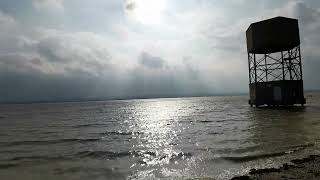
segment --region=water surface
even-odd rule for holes
[[[292,159],[307,156],[305,155],[319,153],[318,146],[320,135],[320,96],[316,93],[309,93],[307,97],[308,105],[304,107],[284,108],[280,109],[262,108],[251,108],[247,103],[247,96],[232,96],[189,98],[134,100],[71,103],[0,105],[0,179],[48,179],[160,179],[188,179],[205,178],[224,179],[247,172],[251,168],[259,168],[279,165]]]

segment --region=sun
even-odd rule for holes
[[[167,5],[166,0],[127,0],[125,6],[127,14],[129,18],[146,25],[155,25],[163,23],[164,13]]]

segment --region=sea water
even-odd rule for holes
[[[216,179],[226,179],[246,173],[252,168],[275,167],[292,159],[306,156],[310,154],[319,154],[320,126],[320,93],[307,93],[307,104],[304,108],[299,106],[289,108],[251,108],[248,104],[248,96],[224,96],[159,99],[125,100],[90,102],[64,103],[20,104],[7,104],[0,105],[0,179],[54,180],[91,179],[201,179],[209,178]]]

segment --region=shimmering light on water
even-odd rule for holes
[[[212,178],[223,179],[245,172],[254,167],[276,166],[293,158],[302,157],[308,154],[318,153],[320,136],[320,101],[320,94],[308,94],[308,107],[297,107],[289,109],[251,108],[247,105],[247,96],[161,99],[115,101],[76,103],[13,105],[0,105],[0,179],[129,179],[176,178],[187,179],[208,177]]]

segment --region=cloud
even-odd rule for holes
[[[135,9],[136,7],[136,2],[132,0],[126,0],[125,3],[125,9],[129,11]]]
[[[138,59],[139,64],[126,75],[129,79],[127,80],[128,94],[133,94],[139,97],[166,97],[187,95],[202,94],[207,94],[211,91],[208,85],[204,82],[200,76],[199,71],[196,66],[191,65],[189,61],[191,57],[187,58],[183,58],[183,64],[179,65],[171,65],[167,63],[169,60],[146,52],[142,52]],[[144,64],[140,61],[144,58]]]
[[[319,49],[320,39],[318,35],[320,29],[319,10],[308,3],[303,1],[289,1],[276,4],[269,2],[273,8],[261,9],[247,13],[241,7],[248,8],[243,0],[237,0],[219,3],[205,0],[201,1],[176,2],[179,8],[174,10],[171,3],[163,14],[163,23],[158,26],[147,26],[127,20],[124,12],[136,8],[134,4],[122,1],[124,4],[114,3],[112,7],[122,11],[113,14],[113,21],[108,21],[101,32],[91,28],[102,25],[91,22],[69,22],[61,16],[52,16],[44,13],[43,20],[48,16],[55,21],[54,25],[31,20],[27,21],[16,14],[11,15],[0,12],[0,48],[0,85],[0,94],[6,94],[0,97],[0,102],[7,101],[58,100],[98,98],[154,96],[158,97],[239,92],[247,92],[248,77],[245,32],[250,23],[261,20],[261,17],[267,18],[280,15],[299,18],[301,31],[304,69],[306,88],[319,88],[319,74],[316,69],[320,55]],[[65,14],[72,14],[72,17],[87,17],[87,15],[63,6],[72,5],[59,1],[34,0],[33,5],[38,11],[59,11],[63,10]],[[98,17],[109,16],[104,9]],[[91,7],[90,12],[94,12],[98,7]],[[237,7],[241,12],[235,11],[230,7]],[[55,23],[68,25],[55,27]],[[258,3],[253,3],[251,8],[256,8]],[[265,7],[272,7],[267,4]]]
[[[1,10],[0,12],[0,42],[1,40],[0,47],[0,54],[11,50],[16,50],[17,46],[17,44],[15,41],[18,37],[17,31],[19,31],[19,24],[15,18],[8,14],[4,13]]]
[[[145,52],[144,52],[140,55],[139,59],[139,63],[145,67],[146,67],[154,69],[161,69],[165,67],[166,63],[163,59],[159,57],[153,56]]]
[[[11,43],[17,43],[23,51],[16,48],[13,52],[0,52],[0,82],[5,86],[1,86],[0,93],[7,95],[0,98],[0,102],[7,101],[35,101],[40,100],[44,101],[67,100],[75,100],[83,98],[108,97],[118,96],[122,95],[118,85],[117,74],[121,72],[116,65],[113,65],[112,59],[107,48],[108,41],[104,38],[94,33],[86,32],[70,32],[58,30],[40,28],[42,29],[35,29],[32,34],[21,36]],[[19,89],[23,91],[18,93]]]
[[[117,97],[157,96],[158,97],[187,95],[204,94],[215,92],[225,87],[223,82],[226,78],[219,80],[221,72],[216,70],[224,63],[215,63],[214,68],[207,68],[212,66],[211,57],[194,52],[188,39],[185,41],[183,36],[178,35],[178,39],[165,36],[158,32],[153,32],[148,29],[135,29],[129,26],[124,26],[124,31],[127,35],[120,34],[120,39],[112,39],[94,32],[72,31],[57,29],[31,27],[27,28],[23,27],[27,31],[16,32],[15,38],[10,40],[12,44],[16,44],[16,48],[11,48],[5,53],[0,53],[1,73],[0,83],[5,85],[0,88],[0,92],[7,95],[0,97],[0,101],[59,100],[102,97],[108,98]],[[195,30],[188,32],[196,46],[203,35],[197,35]],[[19,94],[19,89],[25,90]],[[160,41],[158,35],[162,36]],[[204,62],[208,62],[207,67]]]
[[[42,59],[46,60],[46,63],[52,67],[50,71],[52,72],[68,74],[72,72],[71,70],[81,71],[95,76],[99,76],[109,70],[109,66],[111,66],[110,61],[112,59],[108,50],[106,47],[109,42],[102,37],[94,33],[86,32],[68,32],[49,29],[41,29],[37,31],[38,36],[35,43],[32,44],[31,47]]]
[[[13,17],[6,14],[1,11],[0,12],[0,33],[2,32],[11,30],[16,27],[16,21]]]
[[[59,11],[59,12],[64,11],[64,0],[33,0],[33,5],[35,8],[36,9],[42,11],[56,12]]]
[[[31,55],[32,54],[15,53],[17,54],[1,54],[0,57],[0,63],[2,67],[4,67],[9,70],[14,71],[20,72],[31,71],[35,71],[40,72],[41,67],[38,66],[42,63],[40,62],[36,63],[36,57]]]
[[[8,101],[10,102],[39,101],[54,101],[75,100],[88,99],[98,97],[105,97],[105,94],[109,94],[108,98],[117,94],[116,84],[111,81],[104,82],[100,79],[95,77],[90,76],[86,76],[82,74],[75,74],[74,72],[72,76],[65,76],[62,74],[51,74],[43,73],[39,71],[35,71],[29,67],[25,67],[24,71],[19,71],[2,67],[1,66],[0,78],[0,82],[3,84],[0,88],[0,92],[3,96],[0,98],[0,102],[4,102]],[[1,62],[4,57],[0,57]],[[109,86],[114,88],[108,88]]]
[[[305,26],[313,23],[317,21],[318,21],[318,17],[320,16],[320,11],[310,6],[306,3],[302,1],[289,1],[284,7],[274,10],[274,12],[270,14],[273,16],[277,16],[278,15],[300,19],[299,20],[302,26]]]
[[[300,34],[302,42],[302,48],[305,59],[308,62],[309,58],[314,59],[320,56],[320,54],[318,50],[320,47],[320,39],[318,33],[319,35],[320,29],[320,10],[311,6],[306,3],[302,1],[293,1],[291,2],[290,2],[285,6],[279,9],[275,10],[272,14],[273,15],[280,15],[289,17],[296,18],[299,20],[300,28]]]

